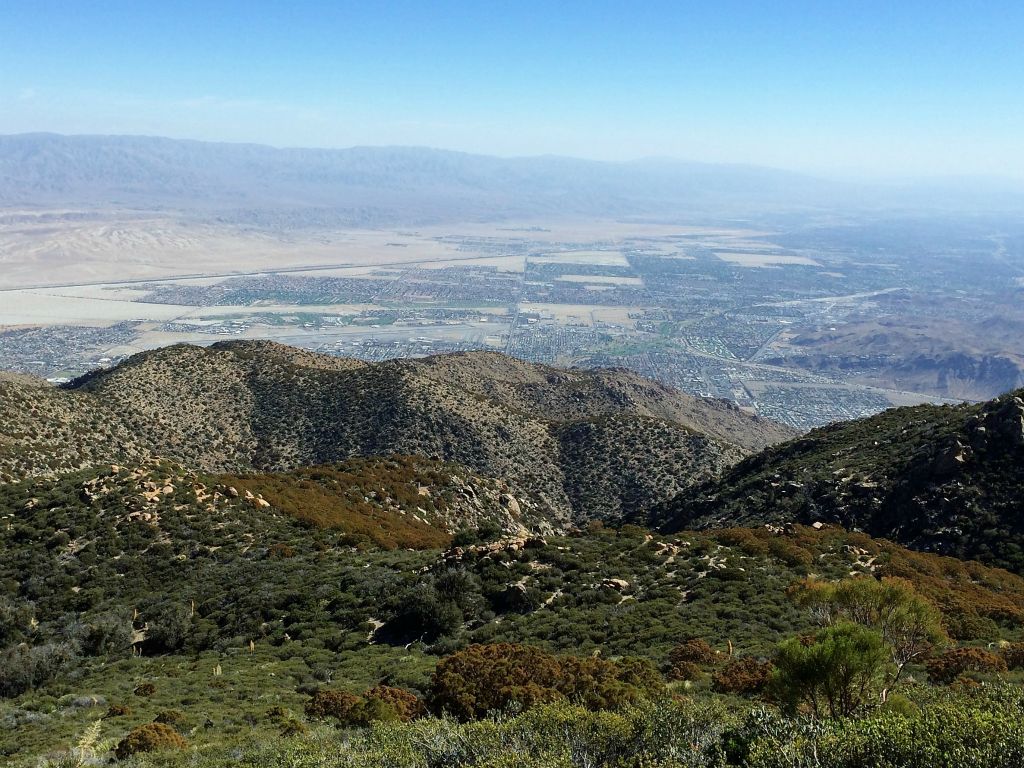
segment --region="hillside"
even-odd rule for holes
[[[973,558],[1024,572],[1024,389],[979,405],[933,406],[893,409],[866,419],[832,425],[771,448],[732,467],[720,477],[683,492],[654,515],[667,530],[725,525],[824,521],[862,530],[873,536],[888,538],[914,548],[966,558]]]
[[[810,575],[835,580],[854,574],[904,578],[941,608],[948,632],[963,640],[1015,637],[1024,630],[1024,579],[1006,571],[925,553],[837,528],[735,528],[662,536],[629,525],[617,530],[597,525],[568,537],[528,537],[518,522],[530,513],[511,512],[499,486],[457,466],[397,456],[252,478],[196,473],[166,460],[111,467],[0,486],[0,581],[6,643],[31,636],[33,644],[61,641],[73,630],[88,635],[105,622],[132,616],[133,629],[118,641],[150,654],[218,648],[252,638],[279,647],[289,638],[315,647],[365,649],[369,621],[376,642],[404,644],[415,638],[426,652],[439,640],[534,642],[553,649],[636,653],[661,659],[678,636],[728,639],[750,651],[770,648],[778,631],[799,631],[811,618],[787,599],[786,588]],[[333,486],[347,490],[349,505],[301,503]],[[467,514],[486,538],[451,540]]]
[[[906,293],[898,291],[881,298],[882,317],[845,323],[841,328],[818,329],[801,332],[788,341],[787,350],[765,359],[772,364],[797,367],[829,375],[841,375],[865,384],[933,394],[941,397],[969,400],[985,400],[1024,386],[1024,356],[1015,351],[1024,330],[1024,314],[1019,302],[1010,302],[1009,308],[978,317],[966,312],[950,318],[938,308],[944,305],[945,297],[911,297]]]
[[[857,486],[868,489],[921,477],[945,473],[1009,500],[1024,444],[1024,403],[1011,395],[985,406],[901,409],[773,447],[787,432],[718,402],[699,401],[621,370],[560,370],[481,352],[369,365],[268,343],[232,342],[208,347],[177,346],[147,353],[59,388],[16,375],[0,377],[0,467],[0,758],[14,767],[116,761],[139,766],[262,764],[311,764],[332,749],[366,752],[354,765],[387,765],[395,746],[357,747],[366,739],[404,739],[399,765],[460,765],[474,762],[450,746],[490,755],[504,746],[472,747],[460,728],[506,729],[536,717],[516,739],[540,739],[545,718],[554,718],[554,749],[606,749],[612,735],[644,759],[625,763],[614,756],[586,763],[538,758],[534,765],[673,765],[701,738],[695,766],[755,765],[741,755],[768,731],[785,742],[806,719],[787,705],[775,682],[787,648],[814,648],[850,625],[822,626],[823,609],[811,598],[835,589],[902,595],[897,617],[909,617],[913,655],[895,672],[897,642],[866,626],[856,630],[882,644],[857,712],[871,718],[928,712],[938,722],[963,722],[967,711],[1013,718],[1020,707],[998,693],[1024,670],[1024,577],[998,568],[912,549],[835,526],[756,525],[670,533],[610,523],[652,515],[738,471],[788,458],[808,472],[829,473],[824,459],[843,460]],[[882,684],[897,686],[896,712],[876,697]],[[449,758],[417,757],[436,748]]]
[[[750,417],[724,403],[697,399],[621,370],[567,371],[521,362],[493,353],[471,353],[367,364],[260,342],[230,342],[205,348],[182,345],[137,355],[116,368],[89,375],[60,390],[14,376],[0,380],[0,478],[52,475],[96,464],[125,463],[160,456],[206,472],[278,471],[330,463],[356,456],[404,454],[457,462],[485,476],[506,481],[516,495],[534,497],[556,524],[593,517],[637,516],[694,481],[704,480],[745,455],[790,435],[782,426]]]
[[[456,467],[398,458],[250,479],[194,473],[167,461],[109,468],[0,486],[0,614],[3,618],[0,654],[0,753],[10,765],[34,765],[39,755],[72,745],[96,721],[114,743],[132,728],[152,721],[169,722],[198,747],[246,746],[276,732],[299,735],[316,722],[309,698],[322,690],[358,693],[376,685],[399,686],[423,696],[439,658],[475,643],[527,643],[550,652],[598,658],[638,658],[658,681],[662,673],[690,698],[733,711],[755,705],[720,690],[719,672],[767,656],[782,636],[814,630],[813,615],[789,598],[790,589],[809,575],[832,581],[852,575],[903,578],[938,607],[948,634],[966,644],[1020,640],[1024,626],[1024,579],[1004,571],[927,554],[835,528],[736,529],[657,536],[629,526],[558,538],[506,537],[445,548],[444,509],[484,509],[491,520],[510,522],[498,487]],[[360,488],[367,500],[344,521],[300,519],[276,505],[298,488],[318,494],[342,476],[341,488]],[[676,669],[672,658],[682,640],[707,642],[709,658]],[[351,533],[361,518],[374,536]],[[410,519],[414,505],[429,507],[419,521]],[[250,498],[245,482],[261,483]],[[926,696],[919,683],[907,690]]]

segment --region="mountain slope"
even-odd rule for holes
[[[10,478],[57,473],[99,463],[136,461],[157,455],[208,472],[278,471],[333,462],[354,456],[405,454],[458,462],[484,475],[507,481],[514,492],[536,498],[554,521],[640,514],[695,481],[703,480],[756,449],[791,435],[785,428],[746,415],[725,403],[702,401],[624,371],[566,371],[517,361],[495,353],[471,353],[371,364],[310,353],[270,343],[232,342],[205,348],[182,345],[138,355],[114,369],[86,376],[61,391],[11,377],[0,382],[0,469]],[[583,488],[578,481],[584,477],[594,480]]]
[[[1024,565],[1024,389],[980,405],[934,406],[894,409],[866,419],[829,426],[746,459],[712,481],[683,492],[655,514],[667,529],[774,522],[833,522],[921,549],[977,559],[1022,571]]]
[[[445,510],[465,509],[466,497],[434,505],[417,522],[408,515],[415,507],[401,500],[403,485],[425,482],[436,501],[455,488],[471,488],[484,499],[495,487],[457,466],[387,459],[319,469],[321,476],[341,477],[367,491],[376,485],[399,503],[390,511],[384,501],[353,513],[367,522],[389,521],[373,536],[299,519],[226,477],[193,472],[167,461],[94,469],[53,479],[39,478],[0,487],[0,512],[8,522],[0,529],[0,605],[8,619],[0,642],[56,642],[77,635],[86,655],[124,654],[135,644],[147,654],[245,647],[251,638],[329,665],[348,660],[323,653],[324,645],[341,656],[370,653],[375,642],[402,645],[422,634],[413,651],[419,653],[443,636],[463,642],[533,642],[562,650],[596,649],[663,658],[680,637],[702,637],[721,645],[728,639],[748,650],[766,650],[780,632],[807,630],[813,618],[787,597],[787,589],[810,574],[829,581],[854,575],[905,578],[941,609],[948,630],[957,638],[992,640],[1024,629],[1024,578],[1002,570],[925,553],[836,528],[727,529],[656,538],[630,526],[547,540],[516,537],[446,548]],[[412,637],[395,637],[402,614],[423,609],[441,620],[433,629],[416,625]],[[443,603],[458,606],[458,616],[448,618]],[[138,679],[134,668],[121,666],[120,673]],[[311,476],[304,471],[293,476],[299,483]],[[495,521],[506,513],[490,506]]]
[[[544,540],[517,538],[444,550],[428,548],[430,528],[408,525],[398,548],[362,546],[340,530],[298,524],[280,511],[232,494],[225,478],[205,476],[162,462],[0,485],[0,632],[0,698],[0,752],[6,764],[32,766],[59,744],[76,744],[86,727],[102,718],[106,734],[119,734],[175,709],[196,729],[188,737],[200,746],[268,738],[269,709],[289,708],[299,717],[310,694],[323,689],[361,691],[382,682],[425,692],[438,656],[473,643],[517,642],[580,655],[645,657],[671,673],[671,651],[682,639],[703,638],[719,651],[712,663],[727,662],[727,654],[769,655],[781,636],[815,631],[814,616],[789,598],[790,587],[812,573],[821,579],[895,576],[909,581],[938,607],[949,633],[971,645],[1019,639],[1024,628],[1024,579],[1001,570],[918,552],[835,528],[732,529],[653,538],[632,527]],[[381,468],[357,463],[336,470],[355,476],[367,491]],[[687,695],[707,696],[707,670],[698,670],[698,682]],[[34,679],[27,686],[13,672],[31,662]],[[459,481],[486,489],[464,472]]]

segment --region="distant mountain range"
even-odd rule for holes
[[[48,134],[0,135],[0,206],[110,206],[189,211],[239,222],[299,226],[313,224],[387,225],[539,217],[579,217],[747,215],[786,210],[821,210],[830,206],[856,209],[892,206],[982,206],[995,209],[1024,205],[1024,190],[1011,186],[964,182],[888,187],[837,183],[785,171],[748,166],[693,163],[656,159],[617,163],[557,157],[501,158],[414,147],[361,147],[346,149],[280,149],[257,145],[227,144],[131,136],[67,136]]]

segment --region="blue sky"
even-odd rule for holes
[[[752,163],[837,175],[876,176],[971,174],[1024,176],[1024,2],[918,2],[914,0],[820,2],[529,2],[296,2],[40,0],[4,0],[0,5],[0,133],[47,131],[66,133],[131,133],[296,146],[415,144],[503,155],[560,154],[606,159],[670,156],[691,160]]]

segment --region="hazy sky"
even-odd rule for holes
[[[66,133],[129,133],[300,146],[348,146],[358,144],[416,144],[504,155],[552,153],[606,159],[670,156],[693,160],[743,162],[842,174],[995,174],[1024,178],[1024,0],[967,2],[896,0],[701,2],[575,2],[568,0],[489,2],[337,2],[26,0],[0,0],[0,133],[47,131]]]

